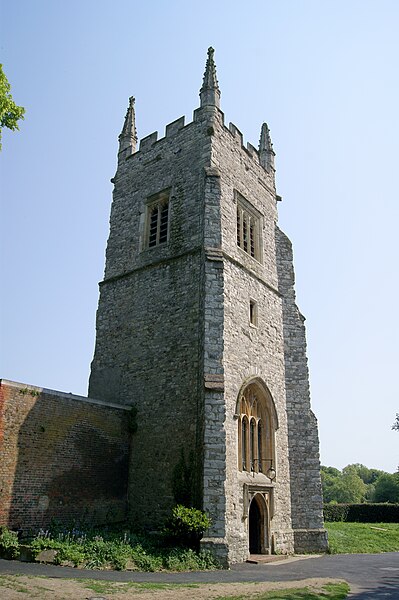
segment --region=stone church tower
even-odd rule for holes
[[[185,126],[184,116],[166,126],[165,137],[158,140],[156,132],[141,140],[137,151],[134,101],[131,97],[121,135],[106,257],[105,277],[100,286],[96,344],[89,386],[89,396],[134,406],[137,410],[137,431],[132,435],[129,480],[130,518],[134,524],[156,530],[174,503],[182,499],[209,512],[213,523],[202,542],[226,563],[246,560],[249,553],[324,551],[327,544],[323,526],[317,424],[310,405],[304,320],[296,305],[291,244],[277,226],[277,202],[273,148],[267,124],[262,124],[259,149],[243,144],[242,134],[234,124],[225,127],[212,48],[210,47],[200,94],[200,107],[194,111],[193,121]]]

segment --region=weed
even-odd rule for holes
[[[19,547],[18,534],[4,526],[0,526],[0,557],[7,559],[15,559],[19,554]]]

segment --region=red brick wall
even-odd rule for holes
[[[67,524],[79,521],[102,523],[123,520],[126,516],[129,441],[127,427],[127,408],[81,397],[0,379],[0,524],[26,531],[48,526],[53,518]]]

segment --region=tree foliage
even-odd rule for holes
[[[370,469],[360,463],[345,466],[341,471],[333,467],[321,467],[321,474],[324,502],[327,503],[351,503],[374,502],[399,502],[399,474],[390,474],[377,469]]]
[[[181,505],[177,505],[172,509],[172,514],[167,521],[164,530],[164,534],[166,539],[182,545],[190,547],[198,551],[199,549],[199,543],[205,530],[211,526],[211,518],[203,511]]]
[[[385,473],[380,476],[376,482],[375,486],[374,499],[375,502],[393,502],[391,503],[399,502],[399,473],[391,474]]]
[[[18,106],[14,102],[10,91],[11,87],[3,70],[2,64],[0,64],[0,150],[1,148],[1,141],[2,129],[5,127],[11,130],[19,130],[18,121],[24,118],[25,108]]]
[[[330,472],[326,472],[322,466],[322,474],[323,494],[325,502],[350,503],[355,503],[362,502],[366,496],[367,486],[359,476],[353,466],[349,465],[342,472],[332,473],[330,468]]]

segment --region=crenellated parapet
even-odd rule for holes
[[[197,135],[199,129],[203,129],[206,135],[211,136],[215,134],[215,119],[209,122],[209,113],[205,114],[208,109],[198,108],[193,112],[193,120],[187,123],[185,121],[185,115],[169,123],[165,127],[165,132],[163,137],[158,138],[159,132],[155,131],[137,141],[138,150],[133,152],[129,151],[125,154],[125,159],[130,161],[131,159],[142,160],[144,154],[153,150],[155,145],[161,146],[171,141],[179,135]],[[265,127],[266,123],[262,125],[261,140],[259,149],[249,142],[245,143],[243,134],[235,124],[230,122],[228,128],[224,123],[224,114],[220,109],[216,109],[216,123],[224,129],[231,137],[232,141],[238,145],[248,159],[252,159],[255,163],[264,169],[269,175],[274,176],[274,158],[275,154],[272,147],[265,148],[263,143]],[[268,140],[270,140],[269,129],[268,132]],[[120,161],[120,166],[125,161]]]
[[[185,122],[185,117],[183,116],[176,120],[166,126],[165,131],[165,137],[171,137],[177,133],[182,129],[184,128]]]
[[[214,60],[214,51],[211,46],[208,50],[208,55],[200,94],[200,107],[194,110],[192,121],[186,124],[184,115],[166,125],[164,137],[159,138],[156,130],[138,141],[135,124],[134,97],[130,98],[123,128],[119,138],[118,166],[123,167],[125,160],[134,158],[141,162],[144,154],[153,150],[156,144],[160,147],[180,135],[189,135],[196,136],[201,131],[208,136],[214,136],[218,127],[230,134],[233,142],[237,143],[247,159],[251,159],[265,170],[268,175],[274,180],[274,159],[275,155],[271,141],[269,128],[266,123],[262,125],[258,149],[249,142],[245,145],[243,135],[237,126],[231,122],[227,128],[224,121],[224,114],[220,107],[220,90],[216,74],[216,66]],[[128,163],[130,169],[132,163]],[[136,149],[138,143],[138,152]]]
[[[139,151],[144,152],[148,149],[152,148],[152,147],[157,141],[158,136],[158,132],[156,131],[141,139],[139,143]]]

